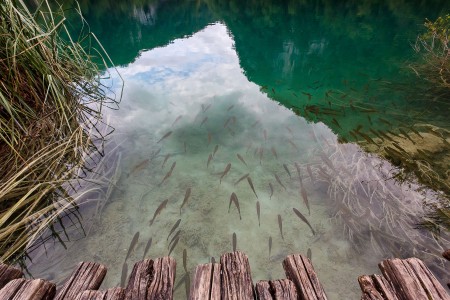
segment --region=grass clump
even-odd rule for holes
[[[101,143],[103,136],[98,129],[101,125],[101,108],[109,104],[116,104],[116,100],[108,96],[108,88],[102,84],[99,66],[93,62],[93,58],[107,57],[103,51],[97,51],[90,45],[95,42],[99,45],[94,35],[84,31],[76,40],[72,39],[66,26],[66,20],[61,10],[52,13],[48,3],[44,1],[35,13],[30,12],[22,1],[3,0],[0,5],[0,164],[0,237],[0,261],[12,261],[38,237],[40,233],[74,205],[73,192],[75,188],[72,183],[73,179],[80,178],[90,170],[86,163],[95,155],[101,154]]]

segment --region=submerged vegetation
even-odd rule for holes
[[[95,50],[92,46],[97,41],[94,35],[89,32],[83,32],[75,41],[70,37],[62,10],[52,13],[47,2],[41,3],[46,8],[35,13],[30,12],[22,1],[5,0],[0,5],[1,24],[0,29],[0,150],[0,242],[0,253],[1,261],[12,261],[33,241],[37,239],[43,230],[56,221],[76,207],[74,201],[74,192],[78,184],[72,180],[85,176],[95,162],[95,158],[102,154],[103,134],[109,130],[100,120],[102,107],[109,104],[116,104],[116,100],[107,96],[108,87],[102,85],[98,65],[91,61],[93,57],[107,57],[104,52]],[[87,49],[81,45],[90,45]]]

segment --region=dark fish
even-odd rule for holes
[[[205,117],[201,123],[200,126],[202,126],[208,119],[208,117]]]
[[[173,226],[170,231],[168,236],[166,240],[168,241],[168,239],[173,232],[177,229],[181,221],[181,219],[179,219]]]
[[[240,182],[249,176],[249,173],[246,174],[237,180],[234,184],[235,185],[239,184]]]
[[[260,149],[259,155],[260,153],[260,158],[259,156],[260,160],[260,164],[261,164],[264,152],[264,148],[262,146]]]
[[[157,150],[153,155],[152,159],[155,157],[161,152],[162,148],[161,148]]]
[[[270,260],[272,245],[272,238],[270,235],[269,240],[269,258]]]
[[[302,183],[301,188],[301,193],[303,200],[305,204],[308,209],[309,214],[310,216],[310,209],[309,202],[307,196],[306,190],[303,185]]]
[[[190,187],[186,189],[185,195],[184,199],[180,208],[180,214],[181,216],[181,211],[183,207],[187,202],[191,194],[191,189]]]
[[[252,181],[250,177],[247,177],[247,180],[252,190],[257,198],[258,198],[258,197],[255,191]]]
[[[233,109],[234,105],[230,105],[232,106],[228,107],[227,111],[231,111],[229,110]]]
[[[281,215],[278,214],[278,221],[280,232],[281,235],[283,240],[284,240],[284,238],[282,228],[282,220]]]
[[[147,166],[150,161],[151,160],[147,159],[145,160],[144,160],[138,164],[134,166],[131,170],[128,175],[128,177],[133,174],[138,172],[142,170]]]
[[[177,117],[171,126],[172,128],[182,117],[182,115],[181,115]]]
[[[412,140],[410,136],[401,128],[399,128],[399,131],[408,139],[414,144],[416,144],[414,140]]]
[[[289,170],[286,164],[283,164],[284,169],[285,169],[288,174],[290,178],[292,178]]]
[[[214,157],[217,151],[219,146],[217,145],[216,145],[213,152],[212,156]]]
[[[152,225],[157,215],[159,215],[164,208],[165,208],[167,204],[169,199],[167,199],[163,201],[159,206],[155,212],[153,217],[151,221],[150,219],[150,226]]]
[[[251,128],[253,128],[258,124],[261,122],[258,120],[254,122],[251,126]]]
[[[302,92],[302,94],[306,95],[308,97],[308,101],[311,100],[312,95],[310,93]]]
[[[300,182],[302,182],[301,169],[297,162],[294,163],[294,164],[296,168]]]
[[[187,269],[187,251],[185,248],[183,251],[183,266],[186,273],[188,272]]]
[[[312,260],[312,253],[310,248],[308,248],[307,253],[307,257],[311,262]]]
[[[170,246],[176,239],[178,239],[181,232],[181,230],[178,230],[177,232],[172,238],[168,245],[168,250]]]
[[[260,228],[260,205],[259,201],[257,201],[256,206],[257,213],[259,225]]]
[[[237,244],[237,238],[235,233],[233,233],[232,240],[233,252],[237,251],[236,250]]]
[[[211,104],[209,104],[205,106],[202,104],[202,111],[205,112],[211,107]]]
[[[222,172],[222,176],[220,178],[220,182],[221,184],[221,180],[224,179],[222,178],[226,176],[229,171],[231,167],[231,163],[228,163],[223,173]]]
[[[213,157],[212,153],[211,155],[210,153],[208,159],[207,164],[207,168],[208,168],[211,161]]]
[[[210,132],[208,132],[208,147],[210,143],[211,142],[212,136]]]
[[[188,278],[189,274],[187,273],[185,273],[180,279],[176,285],[175,284],[174,291],[177,291],[179,287],[181,287],[182,284],[185,284],[185,280],[187,276]]]
[[[129,249],[126,256],[125,261],[126,261],[133,250],[138,241],[139,237],[139,232],[140,231],[136,232],[130,244]]]
[[[309,226],[312,231],[313,235],[315,235],[315,232],[312,227],[308,221],[303,215],[303,214],[299,213],[301,212],[299,211],[295,208],[293,208],[293,210],[297,216]]]
[[[176,246],[179,240],[179,238],[178,236],[172,245],[169,251],[168,256],[170,256],[170,255]]]
[[[185,286],[186,299],[188,299],[190,294],[190,288],[191,284],[190,281],[190,277],[188,273],[186,273],[186,276],[184,280]]]
[[[270,200],[273,195],[274,189],[273,190],[273,186],[269,181],[269,187],[271,191],[270,198]]]
[[[226,128],[228,124],[232,119],[232,117],[228,118],[224,124],[223,128]]]
[[[176,162],[174,162],[171,167],[171,168],[161,182],[160,182],[159,186],[161,186],[172,174],[173,170],[175,167],[176,166]]]
[[[230,211],[231,203],[232,202],[234,202],[239,214],[240,218],[240,220],[242,220],[241,215],[239,201],[236,194],[233,192],[230,197],[229,209],[228,213]]]
[[[235,133],[231,128],[227,127],[227,129],[232,136],[235,136]]]
[[[214,257],[211,257],[211,260],[210,260],[212,264],[215,264],[216,262]]]
[[[150,238],[146,245],[144,252],[143,259],[145,259],[146,254],[147,256],[148,251],[150,248],[152,244],[152,238]]]
[[[274,175],[278,183],[286,190],[288,190],[286,188],[282,183],[280,179],[277,174],[274,173]]]
[[[242,162],[248,167],[248,166],[243,158],[240,154],[237,154],[238,159]]]
[[[267,132],[264,128],[263,133],[265,141],[267,141]]]
[[[170,153],[166,155],[162,165],[162,168],[164,168],[164,166],[168,159],[170,158],[171,154]]]
[[[272,154],[276,157],[277,160],[278,158],[277,153],[274,147],[272,147],[271,150]]]
[[[342,128],[338,122],[334,117],[332,120],[332,124],[333,123],[338,127],[341,129],[342,129]]]
[[[378,118],[380,121],[390,126],[392,126],[392,123],[388,121],[387,120],[382,118]]]
[[[157,143],[161,142],[163,140],[172,134],[172,131],[167,132],[162,138],[161,136],[161,138]]]
[[[289,140],[288,141],[297,151],[298,153],[299,150],[297,146],[293,141]]]
[[[121,282],[121,286],[125,288],[126,279],[127,279],[128,270],[128,266],[126,262],[123,263],[122,271]]]

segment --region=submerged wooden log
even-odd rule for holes
[[[138,262],[134,266],[129,278],[128,284],[126,290],[126,295],[125,299],[141,300],[152,299],[173,299],[173,291],[176,268],[176,263],[174,259],[170,257],[162,257],[154,260],[148,259]]]
[[[240,300],[254,299],[253,285],[250,267],[247,255],[239,251],[234,251],[236,252],[223,254],[220,259],[222,276],[221,281],[221,299]]]
[[[309,300],[317,299],[320,300],[326,300],[327,297],[323,288],[317,276],[311,263],[307,257],[297,254],[289,255],[283,262],[283,267],[285,271],[287,278],[291,280],[295,285],[298,294],[300,299]]]
[[[117,288],[111,288],[107,290],[87,290],[79,294],[75,300],[121,300],[125,299],[125,289],[124,289],[120,287],[115,287]]]
[[[14,279],[18,279],[22,277],[23,277],[23,272],[19,269],[9,266],[5,264],[0,264],[0,289],[4,287],[7,283]]]
[[[391,285],[383,276],[377,275],[363,275],[358,278],[359,284],[363,293],[361,299],[368,300],[398,300],[398,299]]]
[[[3,287],[0,291],[0,299],[5,300],[50,300],[54,297],[56,290],[56,285],[48,281],[40,279],[30,280],[25,279],[21,278],[22,279],[15,279],[11,281]]]
[[[214,263],[198,265],[195,270],[194,280],[191,286],[189,297],[190,300],[220,300],[221,295],[220,292],[220,272],[221,268],[220,264]]]
[[[90,262],[82,262],[78,264],[76,269],[65,283],[60,291],[56,294],[55,300],[71,299],[75,299],[79,294],[86,290],[97,290],[100,286],[105,276],[107,271],[106,267],[98,263]]]
[[[410,258],[405,260],[397,259],[390,259],[382,261],[378,266],[387,280],[392,283],[398,298],[402,300],[419,299],[450,299],[449,295],[422,261],[416,258]]]
[[[297,292],[294,284],[291,280],[285,279],[280,280],[268,281],[259,281],[256,285],[255,290],[259,300],[297,300]]]

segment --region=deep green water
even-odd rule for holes
[[[123,86],[117,70],[125,82],[120,110],[105,112],[105,121],[116,130],[108,138],[105,155],[92,176],[103,183],[99,191],[85,193],[80,202],[81,225],[65,219],[70,232],[61,236],[65,244],[51,240],[30,254],[34,262],[28,264],[31,275],[61,282],[81,259],[103,262],[110,268],[103,287],[120,285],[122,269],[133,236],[139,231],[139,241],[127,261],[129,274],[134,262],[142,259],[147,242],[153,239],[147,258],[167,255],[171,246],[176,243],[172,253],[178,262],[176,283],[185,284],[182,255],[186,248],[188,270],[232,250],[232,234],[237,235],[237,249],[248,253],[254,280],[284,278],[281,262],[287,254],[312,252],[312,261],[330,299],[358,299],[360,294],[356,280],[358,275],[378,273],[377,263],[384,258],[417,256],[423,259],[441,281],[449,280],[444,270],[449,265],[440,258],[440,252],[449,247],[447,230],[437,237],[415,226],[427,212],[426,204],[436,203],[436,194],[414,181],[398,182],[393,177],[396,168],[389,162],[365,151],[358,146],[377,138],[376,133],[389,131],[406,148],[408,136],[399,137],[401,127],[416,144],[433,144],[444,157],[448,157],[447,138],[429,134],[430,128],[448,129],[449,107],[438,99],[429,102],[426,88],[408,67],[408,62],[418,59],[411,48],[424,21],[450,11],[446,0],[416,4],[376,1],[355,1],[344,4],[322,1],[313,2],[243,1],[173,1],[97,2],[81,1],[80,5],[86,19],[117,67],[108,69],[111,77],[104,81],[119,95]],[[295,207],[308,219],[312,229],[293,213]],[[150,225],[158,206],[167,199],[167,205]],[[229,205],[232,192],[238,196],[240,213],[234,204]],[[182,284],[175,292],[178,299],[186,297]],[[255,194],[246,178],[236,185],[237,180],[247,174],[251,178]],[[180,225],[169,239],[169,231],[180,218]],[[81,28],[72,17],[74,33]],[[170,245],[171,238],[179,229],[178,239]],[[191,197],[182,205],[188,188]],[[229,163],[231,167],[227,174],[222,174]],[[261,208],[258,221],[257,204]],[[269,238],[273,244],[269,253]]]

